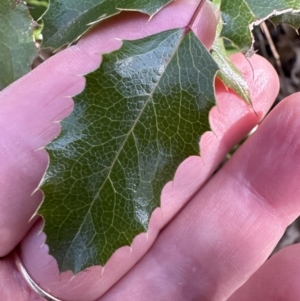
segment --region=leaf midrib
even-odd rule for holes
[[[119,150],[116,154],[110,167],[107,175],[103,181],[103,182],[98,192],[95,196],[90,205],[88,211],[87,211],[81,224],[68,249],[66,253],[66,257],[69,252],[74,240],[81,231],[81,229],[87,217],[90,213],[93,206],[96,200],[97,200],[102,189],[108,180],[112,181],[110,178],[111,171],[112,171],[124,146],[126,143],[128,138],[133,131],[136,125],[143,113],[145,109],[148,105],[150,100],[155,92],[160,82],[162,77],[163,77],[168,66],[175,56],[177,54],[179,46],[185,36],[185,32],[182,28],[182,35],[180,39],[178,39],[178,43],[176,45],[176,49],[170,57],[170,58],[166,64],[163,72],[160,78],[155,85],[152,92],[149,95],[149,96],[140,112],[136,118],[128,133],[129,134],[124,135],[124,139],[122,144],[119,148]],[[179,32],[177,31],[171,35],[175,35]],[[159,45],[163,43],[166,39],[162,41]],[[169,35],[168,38],[170,37]]]

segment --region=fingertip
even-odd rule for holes
[[[290,95],[281,101],[278,105],[279,106],[280,106],[282,102],[285,106],[289,106],[291,111],[299,110],[300,108],[299,104],[300,98],[300,92],[298,92],[291,95]]]
[[[253,105],[253,108],[244,102],[235,92],[228,88],[218,79],[216,80],[215,85],[216,96],[217,102],[217,106],[212,109],[210,113],[210,122],[212,129],[217,136],[220,137],[226,133],[229,127],[233,130],[228,138],[230,141],[232,137],[238,136],[243,137],[248,133],[250,129],[257,125],[264,117],[271,107],[275,100],[279,90],[279,78],[274,68],[269,62],[259,55],[254,55],[250,60],[241,54],[236,54],[231,56],[232,61],[241,72],[249,87]]]
[[[247,57],[239,53],[231,56],[231,59],[236,66],[240,69],[249,86],[253,102],[253,106],[256,112],[263,111],[268,111],[271,106],[276,98],[278,94],[280,88],[280,84],[278,75],[276,71],[269,61],[260,55],[254,54],[251,58],[247,58]],[[256,99],[258,101],[253,101]]]
[[[300,244],[295,244],[281,250],[264,263],[250,278],[247,282],[236,291],[227,301],[237,301],[244,300],[242,301],[263,300],[300,300],[300,289],[299,285],[300,269],[299,259],[300,251]]]

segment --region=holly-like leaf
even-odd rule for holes
[[[133,10],[142,12],[147,14],[152,15],[159,11],[161,8],[172,0],[101,0],[88,0],[84,1],[72,0],[51,0],[49,7],[44,17],[44,28],[43,32],[44,40],[43,47],[51,47],[56,49],[61,47],[66,44],[70,44],[84,34],[92,25],[119,13],[123,10]]]
[[[215,102],[214,93],[214,78],[218,68],[211,56],[192,32],[186,33],[184,29],[176,29],[135,41],[125,41],[121,49],[104,56],[100,68],[86,77],[86,89],[74,99],[75,105],[73,113],[63,121],[61,135],[46,147],[50,157],[50,164],[42,185],[45,198],[39,212],[45,219],[45,231],[50,252],[57,260],[61,271],[70,270],[76,273],[87,267],[94,265],[104,265],[111,255],[121,246],[130,245],[137,234],[147,231],[149,219],[154,209],[160,205],[160,196],[163,186],[172,179],[179,164],[186,158],[192,155],[199,155],[199,141],[202,134],[209,129],[208,114]]]
[[[252,105],[250,90],[248,85],[246,81],[241,73],[233,63],[227,55],[226,50],[223,43],[223,39],[220,38],[216,40],[213,46],[212,55],[215,61],[218,65],[220,69],[218,73],[218,77],[222,80],[225,85],[235,91],[247,104]]]
[[[295,29],[298,30],[300,27],[300,12],[298,13],[286,13],[286,14],[273,17],[270,20],[276,25],[277,25],[281,23],[285,23],[290,25],[291,26]]]
[[[0,90],[1,90],[19,78],[30,71],[31,64],[36,54],[36,48],[33,39],[34,23],[29,13],[28,7],[21,1],[5,0],[0,0],[0,76]]]
[[[212,56],[219,67],[218,76],[223,82],[226,86],[230,88],[238,94],[247,104],[252,105],[250,90],[246,81],[241,73],[228,57],[226,49],[224,45],[224,39],[220,37],[220,33],[222,32],[223,22],[221,18],[218,25],[216,37],[211,50]]]
[[[295,25],[295,16],[300,12],[300,0],[226,0],[221,0],[220,9],[222,13],[222,18],[224,23],[221,35],[234,43],[236,47],[246,54],[251,48],[253,42],[253,38],[251,32],[254,26],[259,24],[264,21],[273,17],[288,14],[290,15],[290,20],[288,17],[284,17],[284,21],[288,23],[291,22],[291,25]]]

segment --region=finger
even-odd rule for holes
[[[117,300],[122,294],[122,300],[152,300],[154,295],[156,300],[225,300],[251,276],[267,258],[282,235],[285,229],[300,213],[300,190],[298,178],[300,170],[300,155],[299,122],[300,110],[299,103],[300,93],[290,97],[277,106],[249,139],[234,155],[230,161],[213,177],[161,234],[152,248],[143,258],[101,301]],[[146,279],[140,275],[147,275]]]
[[[60,120],[68,114],[72,107],[71,96],[80,92],[84,86],[84,78],[76,75],[85,72],[90,68],[95,68],[98,63],[78,49],[72,48],[65,52],[58,54],[35,70],[0,93],[0,133],[1,137],[0,156],[1,165],[0,180],[1,184],[0,197],[0,256],[3,256],[11,251],[28,230],[31,225],[29,221],[42,199],[41,191],[33,194],[43,175],[47,165],[47,155],[44,150],[40,150],[43,146],[57,135],[60,129],[59,124],[53,121]]]
[[[260,269],[253,274],[248,281],[231,296],[228,301],[241,301],[239,300],[248,301],[268,301],[281,300],[296,301],[300,300],[300,289],[299,285],[300,273],[300,266],[299,262],[300,250],[300,245],[296,244],[283,249],[270,258],[267,262],[262,265]]]
[[[72,106],[71,96],[79,93],[84,88],[84,79],[81,75],[94,70],[100,63],[101,59],[99,53],[104,53],[108,46],[110,51],[121,46],[114,44],[117,38],[126,38],[127,33],[131,39],[160,31],[163,28],[183,27],[187,24],[198,4],[196,0],[188,1],[178,1],[167,7],[167,14],[162,10],[150,22],[146,16],[139,17],[138,14],[128,13],[108,22],[109,26],[105,27],[99,31],[99,36],[105,35],[105,43],[98,44],[97,29],[91,35],[78,45],[61,52],[48,60],[29,74],[0,93],[0,132],[2,144],[0,150],[1,173],[0,180],[2,184],[0,194],[0,256],[3,256],[11,251],[21,239],[35,221],[30,219],[34,214],[42,199],[41,191],[34,193],[45,171],[48,161],[47,154],[42,148],[59,133],[60,127],[57,122],[70,113]],[[199,21],[199,26],[203,24],[202,36],[208,43],[212,41],[217,21],[214,11],[207,5],[203,8],[211,18],[211,23]],[[116,36],[114,31],[107,29],[112,27],[121,29],[125,33],[121,36]],[[140,28],[135,31],[136,35],[130,33],[133,28]],[[143,28],[148,28],[147,32],[143,32]],[[180,12],[182,18],[177,17]],[[172,18],[172,22],[166,23]]]
[[[7,300],[30,301],[41,301],[45,300],[41,298],[35,293],[29,287],[24,281],[24,280],[17,269],[12,256],[8,256],[0,260],[0,300]]]
[[[200,188],[216,169],[229,151],[237,143],[256,125],[259,123],[268,111],[276,96],[279,88],[278,79],[272,66],[266,60],[259,56],[254,56],[250,62],[243,56],[238,54],[232,56],[232,60],[242,72],[246,79],[250,88],[253,101],[254,110],[249,107],[238,97],[228,90],[221,82],[217,80],[216,84],[217,106],[212,109],[210,113],[210,121],[212,132],[205,133],[201,138],[200,145],[201,157],[191,157],[184,161],[179,167],[176,173],[174,180],[165,186],[162,194],[161,207],[163,211],[164,220],[167,222],[174,216],[174,212],[178,212],[186,203]],[[267,89],[271,83],[275,90]]]
[[[211,174],[222,160],[229,149],[253,127],[268,110],[277,93],[278,81],[273,69],[266,61],[256,55],[251,61],[255,70],[254,80],[251,68],[246,59],[239,55],[234,57],[235,62],[245,75],[250,86],[257,115],[234,94],[228,91],[218,82],[217,91],[218,107],[212,111],[211,120],[214,132],[206,134],[201,141],[202,158],[198,157],[193,157],[184,162],[177,171],[174,181],[166,186],[163,193],[161,209],[156,210],[151,219],[148,233],[139,235],[134,241],[131,249],[127,247],[122,248],[117,251],[105,266],[104,273],[99,267],[90,269],[75,276],[70,272],[59,274],[57,266],[53,258],[48,255],[48,246],[39,247],[45,242],[45,235],[40,232],[42,228],[41,223],[36,225],[22,243],[22,259],[31,276],[45,289],[51,291],[57,296],[69,300],[75,300],[84,291],[86,300],[93,300],[96,296],[100,296],[131,268],[136,264],[136,263],[150,247],[159,231],[182,207]],[[271,82],[276,89],[272,90],[264,89]],[[31,254],[35,254],[34,259]]]
[[[100,48],[102,53],[110,52],[122,46],[121,40],[135,40],[161,32],[175,28],[181,28],[188,25],[195,10],[199,4],[199,0],[180,0],[173,2],[158,13],[149,21],[149,16],[138,13],[122,13],[113,19],[109,19],[101,23],[101,27],[95,29],[90,32],[79,41],[78,46],[92,55],[98,55]],[[219,16],[214,6],[207,2],[204,5],[196,18],[192,28],[194,32],[207,48],[210,48],[214,40],[217,23]]]

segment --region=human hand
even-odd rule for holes
[[[297,180],[298,164],[297,119],[299,112],[296,94],[283,102],[263,123],[258,130],[220,171],[205,184],[230,149],[261,120],[269,109],[278,91],[278,79],[271,66],[262,58],[255,56],[250,60],[254,70],[254,78],[249,62],[240,55],[234,56],[233,60],[242,71],[250,86],[256,114],[217,80],[216,89],[218,106],[211,111],[210,119],[213,132],[206,133],[201,139],[201,157],[191,157],[181,164],[172,182],[167,184],[163,191],[161,205],[153,214],[147,234],[141,234],[134,240],[132,248],[123,247],[114,254],[105,267],[94,267],[75,276],[68,272],[59,275],[55,260],[49,255],[42,230],[42,221],[36,216],[32,218],[43,197],[39,190],[33,194],[47,166],[47,153],[41,148],[59,133],[59,124],[54,122],[61,119],[70,113],[72,105],[71,96],[79,93],[84,88],[84,77],[77,74],[85,74],[95,69],[101,63],[99,54],[116,49],[122,44],[118,39],[136,39],[164,30],[187,25],[197,5],[197,0],[181,0],[173,3],[159,13],[149,23],[146,16],[134,13],[126,13],[106,22],[106,26],[96,29],[74,46],[56,55],[26,76],[0,93],[0,129],[2,140],[0,151],[1,172],[0,211],[0,266],[0,300],[44,300],[29,288],[15,266],[14,251],[19,242],[20,259],[31,276],[44,290],[61,299],[82,301],[95,300],[225,300],[239,288],[265,261],[286,227],[300,213],[300,202],[296,202],[299,191]],[[233,296],[231,300],[257,300],[252,289],[257,282],[268,278],[269,273],[291,254],[297,254],[298,248],[293,247],[273,258]],[[203,9],[194,30],[208,48],[214,39],[216,18],[207,4]],[[268,291],[258,290],[259,296],[271,290],[267,285]],[[286,292],[284,300],[290,300]],[[283,287],[276,285],[277,292]]]

